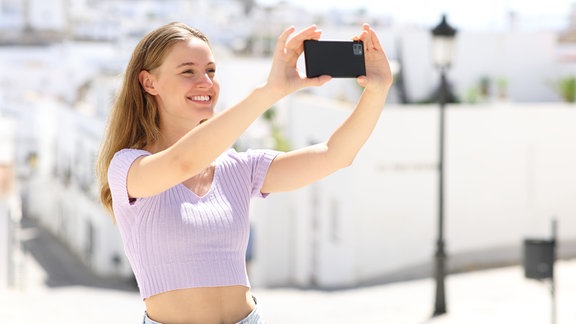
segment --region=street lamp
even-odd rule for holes
[[[438,233],[435,257],[435,270],[436,290],[434,311],[432,316],[437,316],[446,313],[445,288],[446,264],[446,258],[444,238],[444,141],[445,134],[444,130],[445,108],[447,97],[447,90],[446,71],[452,65],[454,50],[454,40],[457,31],[446,22],[446,15],[443,15],[441,21],[436,27],[431,30],[433,39],[432,42],[432,56],[435,67],[440,71],[440,86],[438,98],[440,107],[439,126],[439,147],[438,212]]]

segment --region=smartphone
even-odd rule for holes
[[[366,75],[364,53],[364,49],[362,41],[339,41],[317,40],[304,40],[304,48],[306,75],[309,78],[317,77],[321,75],[329,75],[335,78],[355,78],[359,76]]]

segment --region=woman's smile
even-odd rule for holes
[[[212,97],[208,95],[198,95],[194,96],[188,97],[189,100],[196,102],[205,103],[209,103],[212,101]]]

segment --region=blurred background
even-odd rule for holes
[[[576,255],[576,21],[576,2],[567,0],[534,1],[490,0],[473,2],[408,0],[400,1],[149,0],[0,0],[0,300],[36,307],[69,287],[85,287],[70,291],[59,301],[65,304],[88,300],[80,311],[89,314],[92,305],[107,300],[117,301],[115,315],[138,319],[143,309],[116,227],[100,205],[94,167],[109,108],[132,50],[142,36],[159,26],[177,19],[201,30],[211,39],[222,89],[218,110],[233,104],[266,79],[276,38],[285,27],[318,24],[325,39],[350,39],[360,31],[362,22],[369,22],[378,33],[395,72],[395,83],[375,132],[352,166],[308,187],[253,202],[249,270],[253,288],[281,304],[288,301],[276,293],[286,290],[302,298],[309,291],[348,291],[369,287],[390,287],[394,283],[422,281],[431,286],[440,242],[447,257],[445,275],[522,265],[525,238],[554,238],[557,258],[569,263]],[[261,147],[286,150],[325,140],[353,108],[362,90],[352,79],[337,79],[323,87],[303,90],[281,101],[254,124],[235,145],[238,150]],[[454,32],[448,57],[439,63],[433,31],[444,16]],[[23,306],[12,312],[0,305],[0,322],[25,323],[36,312],[26,313]],[[408,301],[395,309],[372,308],[368,313],[393,312],[414,316]],[[422,302],[431,307],[435,296],[427,285]],[[424,319],[433,312],[425,307],[416,317]],[[395,323],[422,323],[422,321],[399,320]],[[111,297],[102,291],[122,294]]]

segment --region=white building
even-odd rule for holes
[[[255,284],[268,286],[287,285],[333,287],[345,287],[374,282],[384,282],[431,275],[437,230],[438,132],[438,109],[434,106],[389,106],[384,111],[376,130],[352,166],[306,188],[288,194],[275,194],[255,204],[256,255],[253,267]],[[574,257],[576,198],[574,192],[576,181],[576,151],[572,142],[576,139],[576,111],[571,104],[490,104],[467,106],[449,106],[446,118],[446,184],[445,199],[446,239],[450,270],[457,271],[521,262],[522,240],[528,237],[549,238],[551,234],[551,220],[557,218],[559,225],[560,257]],[[290,110],[288,132],[292,143],[298,147],[325,139],[351,109],[350,105],[327,102],[308,97],[300,97],[290,101],[284,109]]]
[[[2,114],[2,106],[0,106],[0,291],[16,285],[18,280],[17,273],[18,264],[19,260],[16,248],[18,244],[19,224],[21,217],[20,201],[16,182],[14,148],[14,141],[15,125],[13,121]]]

